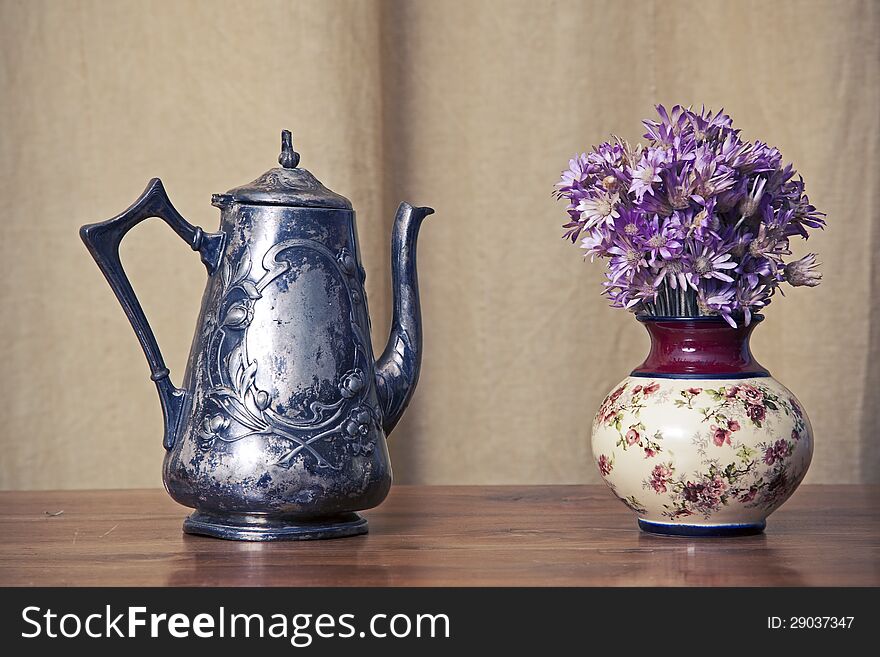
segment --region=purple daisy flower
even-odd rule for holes
[[[637,167],[631,171],[632,178],[632,182],[629,189],[630,193],[635,195],[636,200],[640,202],[646,193],[650,195],[654,194],[654,184],[662,182],[660,175],[665,158],[663,151],[656,149],[649,149],[643,156]]]
[[[601,225],[587,233],[585,237],[581,240],[581,248],[585,250],[585,257],[589,256],[591,261],[597,257],[609,257],[609,249],[612,245],[611,237],[611,233],[607,226]]]
[[[646,120],[642,122],[645,127],[648,131],[643,137],[658,143],[672,145],[675,136],[680,134],[688,121],[686,113],[681,106],[676,105],[672,108],[671,117],[662,104],[658,104],[655,108],[660,118],[659,122],[651,120]]]
[[[622,234],[632,239],[636,239],[640,236],[645,234],[648,230],[646,215],[634,209],[633,208],[621,208],[620,216],[614,222],[613,226],[609,227],[615,234]]]
[[[641,269],[648,267],[646,253],[627,236],[623,235],[613,235],[612,244],[607,250],[610,255],[609,268],[610,281],[616,284],[623,276],[631,276]]]
[[[670,221],[662,222],[656,213],[651,220],[646,222],[645,230],[637,237],[639,244],[647,251],[649,262],[653,266],[659,258],[667,259],[679,258],[683,249],[683,243],[679,240],[680,226],[674,222]]]
[[[692,174],[692,167],[686,165],[677,172],[671,167],[665,170],[661,176],[666,192],[666,196],[669,207],[675,210],[683,210],[689,208],[693,200],[692,196],[693,192],[692,187],[692,183],[695,179]]]
[[[741,259],[735,272],[750,286],[755,287],[760,282],[776,276],[776,269],[771,260],[761,257],[755,257],[747,254]]]
[[[724,318],[731,326],[736,327],[736,323],[732,317],[736,310],[736,288],[733,284],[722,282],[714,279],[710,279],[701,282],[697,292],[696,304],[700,315],[708,315],[717,314]]]
[[[612,174],[613,170],[620,167],[625,157],[625,151],[623,147],[620,143],[614,143],[606,142],[601,144],[597,147],[587,156],[590,163],[598,170],[602,170]]]
[[[758,311],[769,303],[769,299],[770,293],[766,286],[761,284],[753,286],[743,279],[741,279],[736,289],[735,301],[737,309],[743,314],[744,319],[744,323],[747,327],[751,322],[752,313]]]
[[[688,235],[694,237],[695,243],[728,242],[722,235],[723,228],[720,216],[715,210],[715,206],[716,202],[715,198],[711,198],[704,202],[703,207],[695,213],[691,215],[689,223],[681,222],[686,226]]]
[[[561,179],[557,184],[557,189],[556,194],[558,198],[566,197],[566,193],[579,187],[582,188],[584,182],[590,174],[592,168],[588,160],[588,154],[584,153],[571,159],[569,163],[569,168],[562,172]]]
[[[761,224],[756,237],[749,243],[748,250],[749,255],[756,258],[766,258],[769,262],[775,274],[776,268],[782,265],[784,256],[790,255],[789,240],[779,228],[768,228],[766,224]]]
[[[712,245],[706,243],[698,253],[685,255],[688,271],[688,279],[694,289],[698,289],[699,280],[712,278],[722,281],[731,283],[735,280],[726,272],[737,268],[737,263],[733,261],[730,252],[718,252],[714,250]]]
[[[714,153],[702,145],[695,154],[692,172],[694,193],[703,201],[710,199],[714,196],[730,189],[736,182],[735,171],[719,161]]]
[[[702,142],[709,140],[716,140],[727,131],[733,131],[731,118],[723,113],[723,109],[713,115],[712,111],[702,107],[700,113],[688,112],[687,117],[691,124],[695,141]]]
[[[659,291],[650,272],[646,270],[642,270],[637,273],[627,287],[626,296],[625,308],[631,308],[638,304],[651,304],[656,301]]]
[[[602,222],[612,224],[615,219],[620,216],[617,207],[619,200],[619,194],[599,193],[585,197],[580,201],[576,208],[580,214],[580,218],[586,229],[591,229]]]
[[[688,287],[688,275],[686,272],[686,264],[682,258],[675,258],[671,259],[665,259],[659,262],[656,267],[657,271],[654,281],[654,286],[659,286],[665,283],[671,290],[686,290]]]

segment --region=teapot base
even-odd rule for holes
[[[253,514],[227,513],[209,513],[196,511],[184,520],[183,531],[189,534],[201,535],[228,540],[251,541],[271,541],[312,540],[338,538],[368,533],[368,521],[355,513],[346,513],[329,517],[309,519],[295,519],[288,517],[276,517]]]

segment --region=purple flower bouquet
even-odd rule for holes
[[[608,258],[604,293],[614,306],[630,309],[643,322],[652,340],[648,357],[607,395],[592,424],[592,453],[601,476],[617,497],[638,516],[639,527],[648,532],[690,536],[729,536],[763,532],[767,517],[793,493],[806,473],[813,455],[813,434],[807,417],[794,395],[756,361],[749,347],[749,336],[780,284],[815,287],[821,279],[814,254],[791,260],[790,239],[809,236],[809,229],[825,227],[824,215],[811,205],[791,165],[784,165],[779,151],[760,141],[744,142],[726,114],[658,106],[659,121],[646,121],[648,145],[634,147],[617,137],[573,159],[558,185],[557,196],[569,202],[565,237],[580,243],[588,256]]]
[[[752,314],[767,306],[780,283],[802,286],[817,286],[820,280],[815,253],[789,262],[791,237],[809,238],[809,229],[825,227],[824,216],[808,201],[803,182],[790,165],[783,165],[780,151],[760,141],[745,142],[726,114],[674,106],[670,112],[658,104],[659,121],[644,121],[648,146],[632,146],[618,137],[572,159],[557,186],[556,197],[568,200],[565,237],[580,245],[592,259],[597,256],[609,259],[604,292],[613,306],[626,308],[641,316],[685,317],[720,316],[732,326],[751,323]]]

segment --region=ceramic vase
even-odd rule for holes
[[[810,423],[797,398],[753,358],[749,346],[750,333],[763,318],[755,316],[749,326],[731,327],[719,318],[640,318],[651,336],[651,349],[647,359],[607,395],[594,420],[592,432],[593,455],[603,479],[619,499],[637,515],[640,529],[653,533],[690,536],[727,536],[763,532],[767,517],[790,497],[807,472],[812,457],[813,439]]]

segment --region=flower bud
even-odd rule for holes
[[[754,215],[758,207],[758,200],[750,196],[746,196],[739,204],[739,210],[742,217],[749,218]]]
[[[249,305],[245,303],[240,303],[231,307],[226,314],[223,321],[224,326],[232,328],[242,328],[249,324],[253,316],[252,311]]]
[[[784,276],[786,281],[793,286],[803,286],[814,287],[820,284],[822,276],[821,272],[815,270],[819,263],[816,263],[816,254],[810,254],[800,259],[787,264],[784,268]]]
[[[210,418],[209,423],[209,427],[212,432],[217,432],[222,430],[227,427],[229,422],[227,418],[221,415],[217,414]]]
[[[270,399],[268,393],[265,391],[258,391],[255,396],[255,404],[259,410],[265,410],[269,405]]]

